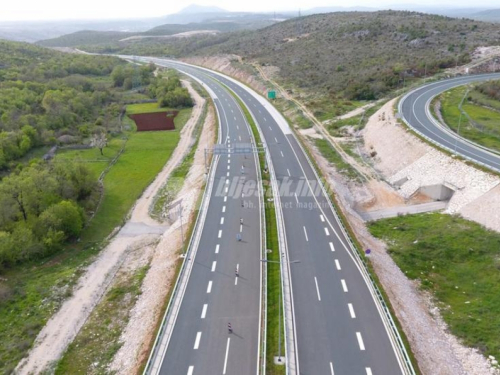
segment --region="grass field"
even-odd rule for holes
[[[135,201],[160,170],[168,159],[179,140],[179,132],[184,124],[178,122],[176,131],[162,132],[127,132],[128,140],[123,153],[105,176],[104,181],[105,192],[102,203],[92,222],[83,232],[79,243],[68,246],[66,250],[56,256],[7,271],[1,276],[7,280],[0,285],[0,373],[10,373],[31,346],[40,329],[66,298],[71,295],[73,286],[83,271],[83,267],[100,251],[104,239],[117,226],[121,224]],[[81,150],[64,150],[57,154],[56,162],[66,159],[77,159],[83,161],[95,172],[96,178],[106,167],[122,146],[123,140],[119,137],[111,139],[102,157],[97,149]],[[184,122],[188,120],[191,109],[182,110]]]
[[[476,104],[466,99],[463,104],[463,109],[477,125],[470,123],[466,116],[463,115],[460,122],[460,112],[458,107],[467,89],[466,87],[460,87],[446,92],[440,96],[441,102],[441,113],[445,122],[450,128],[461,136],[486,147],[500,151],[500,112]],[[477,100],[483,100],[490,105],[492,100],[487,98],[479,92],[472,90],[468,96]]]
[[[486,355],[500,356],[500,340],[498,330],[500,323],[500,234],[486,229],[478,224],[456,216],[434,213],[428,214],[410,215],[377,221],[369,225],[369,229],[373,235],[385,241],[388,245],[388,251],[401,269],[409,278],[420,280],[422,288],[431,292],[436,298],[442,314],[452,333],[462,339],[465,345],[476,348]]]

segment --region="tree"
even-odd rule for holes
[[[125,72],[123,66],[119,65],[114,68],[111,74],[111,77],[113,81],[115,87],[120,87],[123,85],[125,78]]]
[[[101,155],[103,155],[103,148],[107,146],[107,141],[106,134],[103,132],[98,132],[100,133],[95,133],[92,138],[92,145],[100,150]]]
[[[80,233],[83,227],[83,217],[82,210],[74,202],[65,200],[53,205],[43,212],[40,216],[38,220],[37,230],[40,237],[46,238],[49,233],[52,242],[55,238],[59,238],[63,241],[70,238],[76,238]],[[57,231],[63,233],[64,236],[56,235]]]

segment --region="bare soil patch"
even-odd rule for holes
[[[135,121],[137,127],[137,131],[149,131],[170,130],[175,130],[174,119],[176,115],[177,117],[178,111],[166,111],[168,112],[145,113],[128,115]]]

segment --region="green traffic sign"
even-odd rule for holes
[[[268,93],[268,99],[275,99],[276,97],[276,91],[274,90],[269,90]]]

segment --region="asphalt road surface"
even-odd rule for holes
[[[160,374],[257,374],[258,363],[259,329],[260,324],[261,254],[259,197],[245,197],[246,206],[242,207],[242,191],[238,191],[247,180],[257,180],[255,161],[253,155],[216,156],[215,181],[200,242],[184,296],[161,368]],[[250,142],[250,133],[233,97],[214,82],[206,82],[218,94],[214,102],[219,110],[223,143],[229,146]],[[228,324],[232,325],[233,333],[229,333]],[[241,242],[236,237],[241,235]]]
[[[284,188],[281,197],[289,258],[301,262],[291,264],[291,273],[295,311],[297,344],[300,374],[312,375],[325,374],[346,375],[361,374],[390,375],[403,373],[402,366],[377,304],[364,277],[355,261],[339,223],[322,190],[318,188],[318,180],[303,151],[290,131],[282,124],[278,124],[265,106],[233,81],[196,67],[189,67],[166,60],[151,58],[156,64],[175,68],[193,75],[211,87],[217,84],[212,77],[225,84],[238,95],[251,112],[261,127],[278,180]],[[244,251],[240,251],[233,235],[237,230],[232,225],[236,223],[241,211],[237,209],[229,215],[222,239],[217,238],[222,201],[213,197],[201,247],[197,256],[198,267],[193,271],[183,306],[162,369],[165,374],[191,374],[188,369],[190,365],[195,365],[192,374],[221,374],[227,339],[231,338],[227,374],[255,373],[257,360],[257,317],[253,314],[258,314],[258,248],[255,240],[248,244]],[[236,125],[243,128],[243,120],[232,115],[230,103],[224,99],[220,88],[213,91],[223,99],[216,102],[220,111],[231,114],[228,124],[231,133]],[[235,287],[232,269],[237,262],[244,264],[250,280]],[[258,236],[258,212],[248,211],[244,220],[252,225],[254,236]],[[233,327],[237,333],[243,323],[241,337],[227,335],[225,325],[229,319],[234,322]],[[210,315],[204,320],[199,318],[204,303],[209,303]],[[224,248],[224,255],[214,256],[214,247],[219,242]],[[215,259],[219,259],[216,274],[210,273],[210,264]],[[199,349],[193,349],[197,332],[202,332]],[[206,290],[208,280],[213,280],[212,294],[207,294]],[[224,177],[225,162],[220,162],[220,178]],[[236,256],[248,256],[243,261]],[[252,345],[244,345],[252,340]]]
[[[480,164],[498,171],[500,170],[500,156],[482,148],[476,146],[457,136],[452,132],[436,124],[433,120],[428,110],[428,103],[437,95],[458,86],[494,79],[500,79],[500,74],[491,74],[464,76],[437,82],[424,86],[413,91],[402,99],[399,106],[401,113],[409,126],[415,130],[452,153],[456,153],[466,158],[474,161]]]

